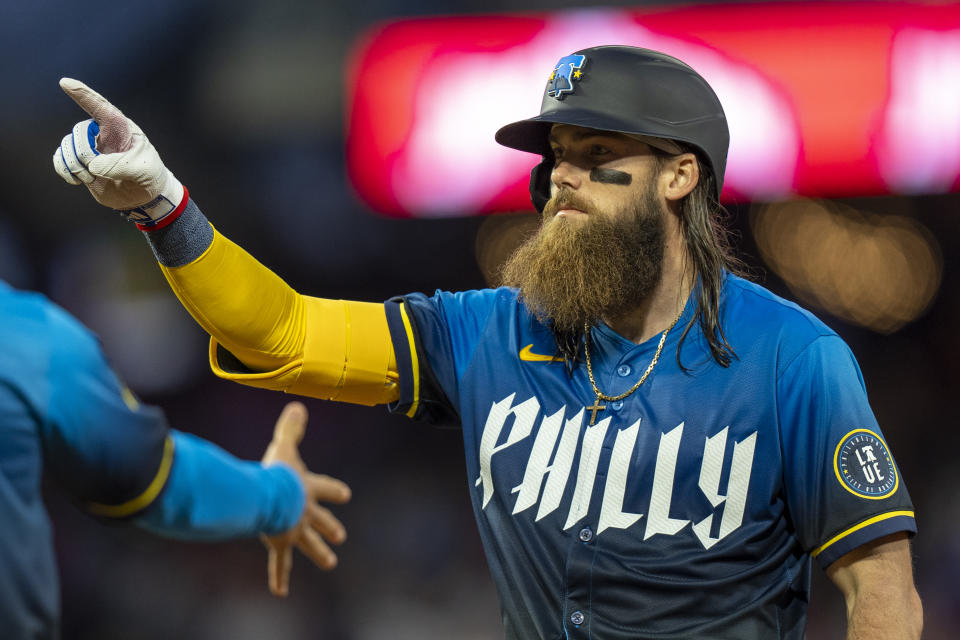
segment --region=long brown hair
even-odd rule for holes
[[[681,144],[681,151],[696,154],[699,167],[699,179],[693,190],[679,202],[679,215],[683,237],[697,280],[692,294],[697,296],[694,315],[685,326],[677,348],[677,362],[682,370],[689,371],[680,360],[681,347],[694,325],[698,322],[714,360],[721,366],[728,367],[736,355],[726,339],[720,320],[720,297],[724,279],[727,273],[742,275],[745,271],[743,263],[733,255],[727,223],[729,214],[716,199],[716,181],[712,171],[693,148]],[[570,371],[578,360],[583,337],[583,330],[560,331],[553,327],[553,333],[557,343],[558,355],[564,358]],[[658,158],[658,170],[673,155],[651,148]]]
[[[723,367],[728,367],[736,354],[727,341],[720,320],[720,297],[724,279],[727,273],[743,275],[745,271],[743,264],[733,253],[727,224],[730,215],[716,199],[716,182],[713,173],[698,157],[700,177],[696,186],[679,204],[681,229],[688,253],[698,279],[693,292],[697,297],[694,315],[684,328],[677,351],[677,360],[682,370],[687,371],[680,359],[680,348],[695,323],[699,323],[702,332],[707,341],[713,359]]]

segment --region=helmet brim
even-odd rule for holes
[[[505,125],[496,132],[495,139],[501,145],[527,152],[548,156],[552,155],[549,140],[550,128],[556,124],[567,124],[609,132],[619,133],[635,137],[649,137],[654,139],[645,142],[662,149],[665,145],[658,145],[654,140],[660,136],[651,135],[652,126],[649,130],[637,126],[637,120],[629,121],[619,121],[606,114],[600,114],[591,110],[578,110],[565,109],[560,112],[550,112]]]

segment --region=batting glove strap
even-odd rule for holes
[[[180,185],[182,192],[182,198],[180,202],[175,204],[163,194],[145,205],[126,211],[119,212],[124,218],[135,223],[139,230],[149,232],[161,229],[174,222],[186,209],[189,199],[189,192],[185,185]]]

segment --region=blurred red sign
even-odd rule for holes
[[[429,18],[386,23],[369,30],[356,45],[347,73],[347,155],[349,176],[359,196],[376,211],[397,217],[434,217],[532,209],[527,191],[528,171],[540,158],[497,145],[493,134],[501,125],[537,114],[547,77],[559,58],[581,48],[604,44],[626,44],[663,51],[692,65],[712,84],[725,108],[732,136],[723,198],[736,201],[771,200],[795,195],[829,197],[899,193],[942,193],[960,188],[960,5],[840,2],[755,4],[633,10],[591,9],[540,14]]]

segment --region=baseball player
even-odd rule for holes
[[[300,402],[288,405],[279,420],[262,464],[240,460],[201,438],[169,428],[160,410],[141,404],[119,380],[105,360],[96,338],[72,317],[40,295],[15,290],[0,281],[0,539],[0,629],[4,638],[50,639],[59,637],[59,595],[51,528],[42,500],[41,476],[45,472],[90,514],[111,521],[127,521],[161,536],[195,540],[219,540],[262,535],[269,549],[268,580],[273,594],[287,594],[292,546],[297,546],[320,567],[328,569],[336,565],[336,557],[320,536],[336,544],[346,539],[342,524],[318,501],[345,502],[350,490],[338,480],[308,472],[296,450],[304,431],[306,411]]]
[[[916,531],[910,496],[869,405],[859,367],[846,344],[811,313],[736,275],[717,214],[728,145],[726,118],[714,92],[694,70],[675,58],[644,49],[611,46],[586,49],[560,59],[546,82],[540,115],[499,129],[497,142],[544,157],[531,174],[531,197],[543,217],[541,229],[504,265],[504,288],[404,295],[380,304],[319,299],[298,293],[214,229],[135,124],[83,83],[64,79],[62,87],[91,116],[66,136],[53,158],[57,173],[72,184],[85,184],[99,202],[119,211],[143,230],[176,296],[211,335],[210,360],[216,375],[245,384],[314,397],[371,405],[383,404],[412,418],[461,425],[473,510],[499,597],[507,639],[803,638],[813,559],[847,598],[848,637],[917,638],[923,616],[912,578],[908,538]]]

